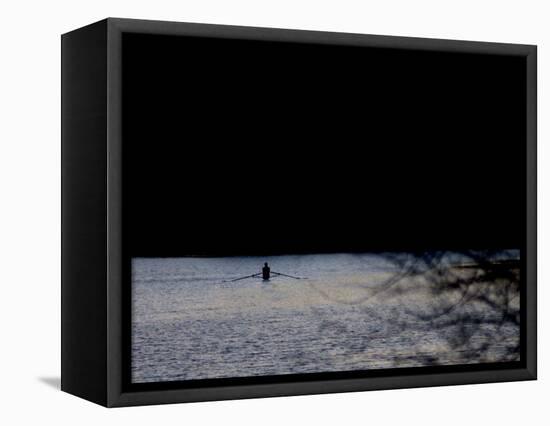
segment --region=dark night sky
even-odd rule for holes
[[[525,59],[514,57],[246,41],[129,34],[123,35],[123,65],[124,245],[129,256],[225,255],[341,251],[361,251],[472,248],[520,248],[525,234]]]

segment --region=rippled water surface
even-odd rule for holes
[[[450,346],[446,331],[437,330],[409,311],[433,302],[430,295],[417,280],[415,291],[404,296],[389,296],[383,289],[386,281],[396,274],[395,265],[377,255],[331,254],[330,255],[208,258],[134,258],[132,265],[132,379],[134,383],[248,376],[373,369],[429,365],[435,358],[441,363],[465,362],[459,348]],[[519,329],[510,326],[496,328],[490,320],[483,327],[484,332],[499,334],[499,340],[489,352],[493,361],[508,360],[503,346],[519,339]],[[271,270],[307,278],[302,280],[277,276],[268,282],[255,278],[232,282],[223,281],[258,272],[265,261],[270,262]],[[489,320],[495,314],[488,311],[486,316]]]

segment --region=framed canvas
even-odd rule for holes
[[[135,20],[109,18],[62,36],[62,390],[106,406],[120,406],[536,379],[536,46]]]

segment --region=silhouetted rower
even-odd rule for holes
[[[269,280],[270,278],[270,269],[267,262],[266,263],[265,261],[264,266],[262,269],[262,274],[263,280]]]

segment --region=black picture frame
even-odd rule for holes
[[[498,382],[536,379],[536,293],[537,289],[536,194],[537,46],[525,45],[444,40],[214,25],[109,18],[62,35],[62,390],[108,407],[294,395]],[[408,368],[357,373],[325,373],[266,378],[199,381],[195,383],[169,383],[152,386],[128,385],[127,375],[128,341],[128,292],[123,289],[129,273],[122,242],[123,217],[122,212],[122,83],[121,40],[124,33],[155,34],[340,45],[517,56],[524,57],[527,71],[526,131],[526,254],[522,264],[525,274],[521,298],[523,316],[521,323],[522,355],[520,363],[463,366]]]

